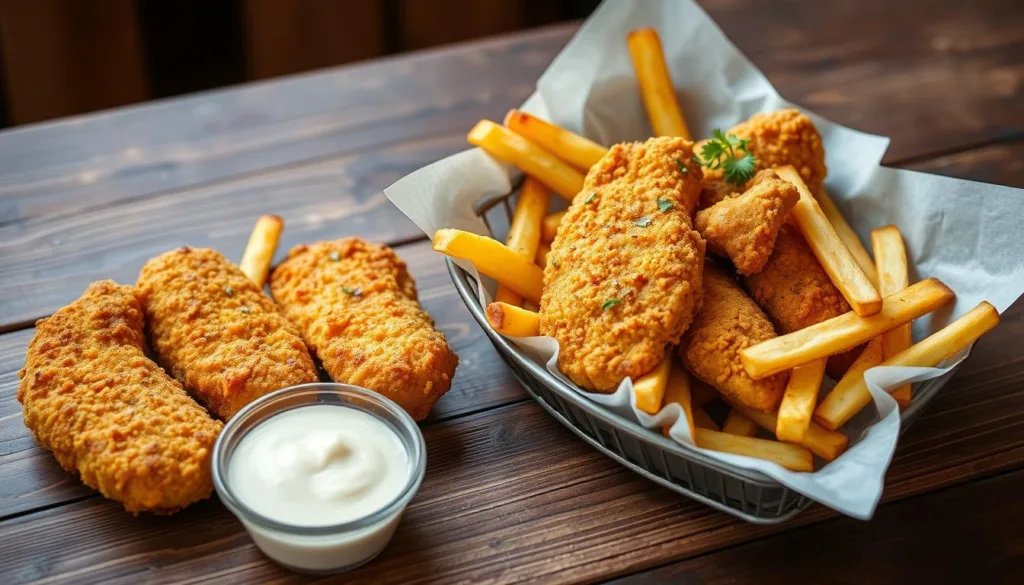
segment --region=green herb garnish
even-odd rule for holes
[[[553,258],[550,261],[550,262],[554,267],[558,267],[558,263],[557,259]]]
[[[341,286],[342,290],[344,293],[354,297],[362,297],[362,290],[359,288],[349,288],[345,286]]]
[[[335,262],[340,261],[340,253],[336,250],[332,250],[329,255],[330,260]]]
[[[233,297],[235,293],[234,289],[229,285],[224,287],[224,291],[227,296],[229,297]]]
[[[674,208],[674,204],[671,200],[663,198],[657,198],[657,206],[661,212],[666,212],[671,210]]]
[[[246,314],[250,313],[250,308],[246,306],[239,307],[241,312]]]
[[[703,166],[711,170],[723,169],[723,177],[727,182],[737,185],[743,185],[753,176],[756,170],[757,160],[749,151],[750,139],[741,139],[730,133],[726,135],[719,129],[713,129],[711,138],[703,145],[699,158],[695,154],[695,159]]]
[[[610,298],[602,304],[602,310],[607,310],[621,303],[621,299],[615,298]]]
[[[676,158],[675,160],[677,167],[679,170],[683,175],[687,175],[689,174],[689,170],[681,160],[682,159]]]
[[[596,197],[597,193],[595,191],[590,194],[590,195],[584,202],[584,204],[588,204],[592,202]]]
[[[636,226],[641,227],[647,227],[651,222],[651,217],[645,216],[634,222]]]

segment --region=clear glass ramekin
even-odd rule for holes
[[[227,422],[214,447],[212,470],[215,487],[221,500],[241,521],[260,550],[274,561],[294,571],[319,574],[340,572],[351,569],[370,561],[385,548],[397,527],[402,513],[421,483],[426,468],[426,454],[423,436],[413,419],[396,403],[372,391],[351,385],[330,383],[312,383],[286,388],[266,395],[249,404]],[[340,524],[320,526],[303,526],[291,525],[268,518],[249,507],[236,496],[229,481],[229,470],[233,452],[245,435],[260,424],[278,413],[319,403],[357,409],[376,417],[396,433],[407,451],[410,468],[406,484],[393,501],[368,516]]]

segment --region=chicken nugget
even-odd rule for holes
[[[563,218],[547,259],[540,315],[540,332],[559,341],[559,369],[579,386],[603,392],[613,391],[625,377],[638,378],[660,363],[667,344],[677,343],[699,304],[705,244],[690,222],[699,194],[702,172],[691,158],[692,143],[681,138],[663,137],[640,142],[615,145],[589,172],[584,187]]]
[[[226,420],[247,404],[266,394],[289,386],[319,381],[317,370],[295,326],[280,314],[275,304],[238,267],[213,250],[182,247],[151,259],[141,270],[138,285],[145,313],[150,341],[162,365],[216,416]]]
[[[774,112],[756,114],[746,121],[733,127],[728,131],[741,139],[750,139],[749,150],[757,159],[757,166],[759,170],[789,165],[795,168],[813,195],[823,192],[827,170],[825,162],[825,153],[821,136],[814,124],[808,116],[795,109],[788,109]]]
[[[121,502],[128,512],[172,513],[212,494],[211,459],[213,446],[222,426],[188,396],[184,389],[144,354],[143,312],[132,288],[109,281],[94,282],[79,299],[37,323],[35,335],[29,345],[17,395],[24,408],[24,422],[41,445],[53,452],[60,465],[106,497]]]
[[[459,360],[419,303],[415,284],[404,263],[389,247],[355,238],[298,246],[290,251],[287,259],[274,270],[270,279],[271,292],[288,318],[298,325],[306,342],[335,381],[366,387],[392,399],[418,420],[425,419],[436,401],[449,390]]]
[[[679,346],[679,355],[684,364],[691,373],[714,387],[727,398],[747,407],[765,412],[776,411],[783,395],[788,378],[788,371],[759,380],[752,380],[743,367],[739,355],[740,350],[775,337],[776,333],[769,319],[747,295],[735,280],[709,261],[704,265],[702,306]]]

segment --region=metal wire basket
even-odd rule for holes
[[[449,273],[460,296],[514,375],[533,398],[557,420],[595,448],[631,470],[667,488],[755,524],[776,524],[791,518],[811,505],[812,501],[759,472],[738,468],[711,458],[690,446],[679,443],[613,413],[586,398],[531,359],[516,346],[489,327],[473,278],[450,259],[446,259]],[[951,373],[915,386],[912,403],[902,414],[901,434],[906,430],[950,377]],[[476,211],[493,234],[496,226],[507,226],[512,214],[514,193],[481,204]]]

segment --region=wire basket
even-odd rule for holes
[[[682,444],[615,414],[592,402],[530,358],[515,345],[494,331],[488,324],[473,277],[446,257],[449,273],[460,296],[514,375],[532,397],[558,421],[601,452],[633,471],[669,489],[752,523],[768,525],[783,522],[810,506],[812,501],[760,472],[739,468],[711,458],[691,446]],[[951,376],[953,372],[914,386],[913,402],[902,414],[901,435],[918,418],[928,403]],[[511,193],[479,204],[477,212],[492,233],[496,233],[494,226],[507,226],[512,217]]]

